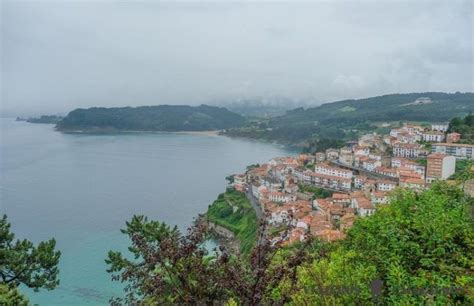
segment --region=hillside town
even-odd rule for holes
[[[446,180],[455,173],[457,159],[474,159],[474,145],[457,143],[462,139],[460,133],[448,133],[448,124],[433,124],[429,127],[405,124],[401,127],[392,129],[388,135],[368,134],[362,136],[356,141],[350,141],[340,148],[332,148],[312,154],[301,154],[296,157],[277,157],[262,165],[251,166],[244,174],[234,175],[233,186],[236,190],[244,192],[253,204],[259,216],[266,219],[276,240],[284,239],[286,244],[301,241],[309,234],[326,241],[344,239],[346,230],[351,227],[356,218],[372,215],[378,207],[388,203],[391,192],[397,187],[413,189],[419,191],[429,187],[435,180]],[[293,226],[288,236],[280,237],[289,221]],[[322,191],[320,194],[329,194],[329,196],[316,196],[315,191]]]

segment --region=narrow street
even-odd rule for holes
[[[250,202],[254,208],[256,212],[256,215],[259,220],[262,219],[263,215],[263,213],[259,202],[253,195],[250,189],[245,192],[247,198]]]

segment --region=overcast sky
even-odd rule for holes
[[[61,113],[79,107],[169,104],[195,104],[227,99],[277,96],[321,102],[399,92],[430,91],[473,91],[473,1],[351,1],[296,3],[204,2],[110,1],[1,1],[2,111],[10,113]]]

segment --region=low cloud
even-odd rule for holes
[[[319,103],[338,99],[353,98],[396,92],[425,91],[473,91],[473,64],[472,1],[411,2],[407,1],[355,2],[223,3],[186,2],[46,1],[7,1],[2,1],[2,57],[2,111],[48,113],[65,112],[77,107],[164,104],[195,104],[239,98],[268,97],[275,96],[309,100]]]

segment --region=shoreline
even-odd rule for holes
[[[175,134],[190,135],[213,136],[221,136],[221,130],[197,131],[171,131],[149,130],[67,130],[55,129],[55,131],[67,134],[84,134],[99,135],[134,134],[141,134],[139,133],[148,134],[161,134],[159,133],[168,134]]]

